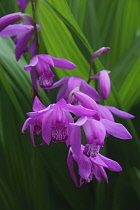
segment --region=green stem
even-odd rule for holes
[[[94,75],[98,73],[95,63],[91,62],[90,63],[89,76],[87,82],[89,84],[91,80],[92,72],[92,67],[93,65],[93,69]]]

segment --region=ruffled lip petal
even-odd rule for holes
[[[69,61],[65,59],[52,57],[54,64],[55,67],[66,69],[71,70],[77,67],[76,66],[76,65]]]
[[[128,131],[122,124],[113,122],[106,119],[101,119],[101,121],[103,124],[105,128],[107,133],[115,137],[122,139],[132,139],[132,137],[130,133]]]
[[[20,20],[20,15],[23,13],[20,12],[16,12],[18,13],[14,13],[6,15],[0,18],[0,31],[1,31],[9,25],[14,23]]]

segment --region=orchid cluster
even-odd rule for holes
[[[39,32],[40,27],[29,15],[19,12],[0,17],[0,36],[17,36],[14,40],[16,47],[15,52],[16,58],[18,61],[22,54],[28,51],[29,48],[31,59],[29,65],[24,67],[25,72],[30,70],[33,88],[37,94],[38,92],[39,88],[46,89],[48,93],[54,88],[61,86],[58,92],[55,103],[45,107],[37,96],[34,97],[32,112],[27,113],[28,117],[23,126],[22,131],[23,133],[29,126],[31,141],[34,147],[36,146],[34,136],[41,136],[43,142],[39,145],[48,145],[52,142],[56,143],[60,142],[64,142],[69,149],[67,160],[68,167],[72,178],[76,186],[78,187],[85,183],[89,183],[94,178],[100,183],[103,177],[107,183],[108,181],[108,177],[104,168],[117,172],[122,170],[121,166],[116,162],[100,154],[100,150],[104,145],[107,138],[111,135],[120,139],[131,139],[132,137],[126,128],[121,124],[115,122],[114,114],[115,115],[122,118],[134,118],[134,116],[128,113],[111,106],[100,105],[101,100],[106,100],[109,96],[111,87],[109,75],[110,71],[102,70],[95,75],[90,75],[88,82],[81,78],[74,76],[70,77],[66,76],[56,82],[52,82],[55,75],[51,68],[57,67],[64,69],[71,70],[76,68],[75,64],[63,58],[56,58],[50,55],[44,54],[37,54],[37,40],[35,34]],[[91,64],[98,57],[109,50],[109,47],[102,47],[91,56]],[[91,86],[89,84],[91,80],[97,80],[99,88],[99,93]],[[24,10],[29,0],[18,0],[18,4],[21,9]],[[74,161],[78,166],[78,173],[80,177],[79,181],[77,177],[74,166]],[[84,130],[86,141],[82,139],[82,133]],[[17,21],[21,21],[21,23],[15,24]]]

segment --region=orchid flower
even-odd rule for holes
[[[64,77],[60,80],[54,83],[52,87],[50,88],[54,88],[59,86],[62,85],[57,95],[57,101],[61,99],[62,98],[64,98],[68,103],[75,104],[77,103],[77,100],[73,98],[73,92],[75,92],[76,88],[80,91],[86,94],[92,98],[96,101],[100,101],[100,99],[99,95],[96,90],[86,83],[83,79],[79,77],[74,76],[72,77]]]
[[[83,183],[89,183],[92,179],[94,177],[100,183],[103,177],[108,184],[108,178],[106,173],[104,169],[104,167],[109,169],[110,171],[114,171],[118,172],[123,170],[122,169],[120,165],[117,162],[103,156],[104,155],[99,154],[99,148],[94,148],[94,155],[90,155],[86,153],[86,146],[81,145],[80,151],[80,155],[78,157],[76,156],[71,147],[69,150],[67,161],[68,167],[72,178],[74,182],[77,187],[82,186]],[[80,176],[80,185],[79,183],[76,176],[74,169],[73,159],[74,160],[75,160],[78,166],[78,172]]]
[[[0,18],[0,36],[7,37],[15,36],[17,37],[13,40],[16,46],[15,52],[16,58],[18,61],[22,54],[26,53],[28,50],[28,43],[31,39],[30,51],[30,55],[33,56],[35,54],[36,50],[36,41],[34,37],[32,40],[32,38],[34,34],[34,21],[29,15],[20,13],[13,13]],[[21,24],[16,24],[12,25],[10,24],[14,23],[18,21],[21,21]],[[40,27],[37,23],[36,25],[38,32],[40,29]]]
[[[93,116],[96,112],[97,111],[87,109],[79,105],[80,106],[74,106],[70,104],[66,104],[65,100],[63,99],[62,99],[55,104],[52,104],[48,106],[48,107],[41,110],[38,110],[34,112],[30,112],[26,114],[30,117],[25,121],[22,130],[23,133],[27,128],[28,126],[32,126],[34,129],[31,130],[31,136],[33,136],[33,132],[35,128],[35,126],[39,120],[41,121],[40,126],[41,126],[42,136],[43,140],[49,145],[51,140],[54,142],[66,142],[67,145],[69,145],[71,133],[71,127],[69,124],[74,122],[72,115],[68,112],[71,112],[77,116]],[[35,101],[38,101],[37,97],[36,97]]]
[[[71,62],[65,59],[52,57],[52,56],[44,54],[38,54],[40,55],[36,55],[31,59],[30,64],[24,67],[24,70],[29,71],[34,71],[35,73],[36,69],[39,75],[39,80],[38,82],[41,88],[46,89],[48,89],[52,87],[53,83],[53,79],[54,75],[50,67],[56,67],[71,70],[77,67]],[[36,87],[36,80],[33,84],[34,87]]]

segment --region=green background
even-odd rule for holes
[[[140,13],[140,0],[44,0],[37,0],[36,16],[37,22],[41,25],[40,38],[40,44],[39,53],[46,53],[59,58],[64,58],[74,62],[77,66],[76,70],[71,71],[55,69],[56,79],[62,78],[64,76],[79,76],[87,80],[89,68],[89,60],[94,51],[103,46],[107,46],[112,47],[110,51],[96,59],[95,64],[98,71],[104,69],[111,70],[112,91],[105,103],[108,105],[114,106],[135,115],[135,120],[124,120],[116,118],[116,121],[125,125],[133,136],[133,140],[122,140],[110,137],[105,142],[105,146],[102,152],[108,157],[117,161],[123,167],[123,171],[119,173],[111,172],[107,171],[109,179],[109,184],[106,184],[104,180],[99,185],[94,179],[91,183],[83,185],[81,188],[76,188],[70,176],[66,163],[67,153],[67,149],[64,144],[53,144],[34,148],[30,142],[29,130],[22,134],[21,129],[26,117],[26,113],[31,111],[32,97],[32,91],[30,77],[29,73],[24,71],[23,68],[29,61],[29,55],[27,54],[16,63],[14,52],[15,47],[11,38],[6,38],[0,37],[0,209],[5,210],[38,210],[71,209],[75,210],[79,209],[84,210],[119,210],[140,209],[140,117]],[[0,0],[0,17],[7,14],[19,11],[15,0]],[[57,90],[53,90],[48,96],[45,91],[39,90],[39,94],[46,106],[55,102]],[[26,12],[31,14],[31,6],[29,2]],[[38,138],[35,143],[38,145],[42,141]]]

